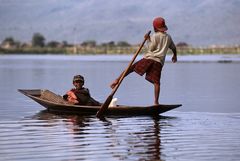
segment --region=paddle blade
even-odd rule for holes
[[[101,105],[100,109],[97,113],[96,116],[98,117],[102,117],[108,108],[109,104],[110,104],[113,97],[113,95],[109,95],[105,102]]]

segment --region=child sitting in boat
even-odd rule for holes
[[[80,105],[96,106],[101,105],[99,102],[92,98],[88,89],[83,87],[84,83],[84,77],[80,75],[75,75],[73,79],[73,84],[75,87],[66,93],[63,97],[64,99],[73,104]]]

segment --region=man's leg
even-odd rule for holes
[[[120,79],[124,73],[126,71],[123,71],[120,75],[110,86],[112,89],[117,85]],[[128,71],[125,76],[125,77],[131,73],[133,72],[133,65]]]
[[[155,105],[158,105],[159,103],[160,87],[160,84],[156,83],[154,83],[154,88],[155,102],[154,100]]]
[[[133,64],[130,68],[126,74],[126,76],[125,77],[134,71],[139,74],[142,75],[144,74],[149,66],[150,65],[152,65],[148,62],[147,61],[147,60],[143,58],[143,59],[140,60]],[[121,74],[110,86],[112,89],[117,85],[121,77],[125,71],[124,70]],[[137,67],[137,72],[136,70]]]

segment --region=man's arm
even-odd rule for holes
[[[172,50],[173,54],[172,61],[173,63],[177,62],[177,50],[175,45],[173,41],[171,39],[171,45],[168,47]]]
[[[172,49],[173,54],[172,61],[174,63],[178,62],[177,61],[177,52],[176,47]]]

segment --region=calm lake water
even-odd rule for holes
[[[85,87],[89,88],[92,96],[103,103],[111,91],[109,85],[129,63],[131,56],[63,56],[49,55],[39,56],[33,55],[21,56],[13,55],[11,56],[0,56],[0,160],[8,161],[19,160],[25,161],[48,160],[101,160],[105,161],[120,160],[209,160],[240,160],[240,154],[240,56],[236,55],[224,56],[219,55],[211,56],[185,56],[179,57],[179,62],[175,64],[169,62],[170,56],[168,57],[162,73],[160,102],[168,104],[184,104],[179,108],[162,114],[158,117],[108,117],[104,120],[100,120],[94,116],[58,115],[46,112],[43,107],[18,92],[17,89],[35,89],[39,88],[51,90],[56,93],[62,95],[68,90],[72,88],[72,77],[76,74],[82,74],[85,78]],[[151,105],[153,101],[153,85],[144,80],[145,79],[134,73],[126,77],[115,95],[118,99],[118,104],[133,105]]]

